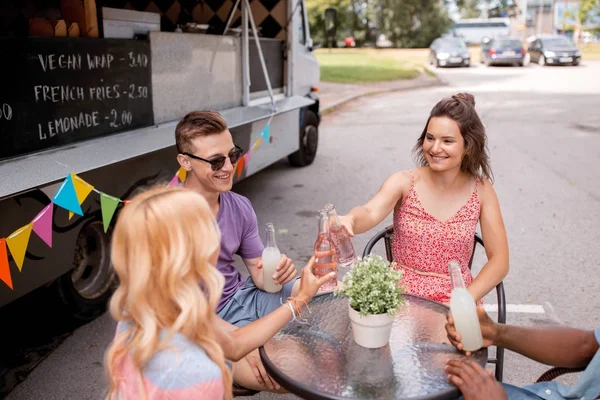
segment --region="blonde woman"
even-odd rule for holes
[[[237,367],[225,360],[237,361],[263,344],[288,322],[300,313],[319,288],[331,275],[318,279],[310,272],[312,261],[303,269],[299,293],[265,317],[232,332],[230,325],[214,314],[225,280],[215,267],[220,249],[220,233],[212,213],[203,197],[191,190],[175,187],[162,187],[150,190],[135,197],[120,213],[113,235],[112,260],[121,282],[110,303],[110,314],[118,322],[115,338],[106,354],[106,367],[111,382],[107,399],[227,399],[231,398],[232,372]]]

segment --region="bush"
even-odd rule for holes
[[[389,263],[380,256],[372,254],[364,259],[357,261],[355,267],[345,275],[342,286],[335,290],[335,295],[343,296],[348,298],[352,308],[357,311],[363,316],[387,313],[391,315],[395,314],[405,302],[404,295],[404,289],[401,284],[402,278],[402,272],[390,268]]]

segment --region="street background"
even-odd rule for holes
[[[318,156],[310,167],[294,169],[284,160],[234,186],[234,190],[250,199],[256,211],[261,229],[267,221],[275,223],[279,248],[294,260],[299,269],[309,257],[317,234],[316,211],[331,201],[340,213],[365,202],[376,192],[385,178],[397,170],[414,168],[411,149],[423,128],[430,110],[442,97],[466,91],[475,95],[476,107],[487,129],[495,186],[501,205],[510,245],[510,272],[504,283],[510,308],[507,323],[522,325],[564,324],[585,329],[600,327],[599,269],[600,205],[600,112],[600,61],[584,61],[580,67],[561,67],[487,68],[476,64],[470,68],[435,70],[441,81],[413,90],[400,86],[391,92],[358,98],[333,109],[322,118]],[[104,353],[114,333],[115,323],[106,315],[76,330],[7,396],[8,400],[50,399],[102,399],[106,390],[103,362]],[[507,351],[504,369],[505,382],[521,385],[533,382],[547,368]],[[357,253],[361,253],[368,239],[392,220],[390,216],[378,227],[353,239]],[[292,395],[278,396],[261,393],[255,399],[294,399]],[[489,307],[497,303],[494,291],[484,299]],[[474,274],[485,260],[479,253],[474,263]],[[374,250],[384,255],[382,245]],[[429,74],[418,79],[434,79]],[[326,96],[324,83],[320,94]]]

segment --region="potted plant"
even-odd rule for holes
[[[405,302],[404,295],[404,289],[401,284],[402,278],[402,272],[392,269],[387,261],[378,255],[372,254],[365,258],[358,260],[352,270],[346,274],[341,285],[335,290],[335,294],[349,298],[349,314],[351,321],[354,340],[358,345],[368,348],[379,348],[388,344],[395,314]]]

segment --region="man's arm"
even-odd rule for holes
[[[530,327],[521,327],[495,323],[480,305],[477,310],[485,347],[492,345],[500,346],[523,355],[538,362],[553,366],[574,368],[586,366],[591,360],[599,349],[599,345],[594,332],[560,326]],[[446,329],[450,342],[459,350],[463,350],[460,336],[456,330],[451,312],[448,312]]]
[[[245,264],[254,283],[256,287],[260,289],[260,290],[264,290],[263,280],[262,265],[262,257],[258,257],[251,259],[242,259]]]
[[[538,362],[553,366],[574,368],[587,366],[598,350],[599,346],[593,331],[587,331],[566,327],[520,327],[499,324],[497,332],[496,345],[514,351]]]

